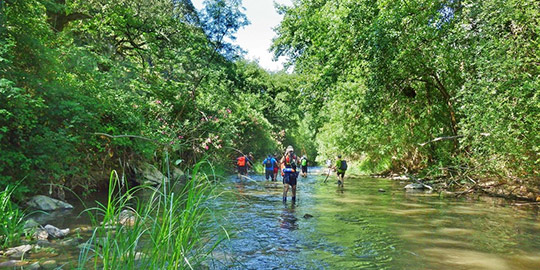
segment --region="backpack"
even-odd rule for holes
[[[264,162],[266,167],[267,168],[271,168],[273,167],[273,163],[272,160],[267,158],[267,160],[266,158]]]
[[[301,162],[302,167],[303,166],[307,166],[307,159],[303,158]]]
[[[237,163],[237,165],[242,167],[246,166],[246,157],[244,156],[240,157],[239,156]]]
[[[348,166],[345,160],[341,160],[341,164],[339,169],[343,171],[346,171],[348,167]]]
[[[285,165],[292,167],[296,167],[296,155],[295,157],[294,153],[291,153],[285,157]]]

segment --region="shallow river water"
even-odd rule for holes
[[[441,196],[437,193],[407,192],[403,190],[404,183],[390,180],[365,177],[356,178],[346,177],[344,190],[338,189],[333,175],[324,184],[322,172],[314,170],[307,178],[299,178],[297,201],[294,205],[290,200],[284,205],[281,199],[282,183],[265,181],[263,176],[250,176],[251,179],[241,181],[234,177],[227,179],[217,190],[221,195],[210,203],[215,223],[222,225],[232,234],[230,239],[223,242],[213,253],[214,259],[208,263],[211,269],[487,269],[495,270],[512,269],[540,269],[540,219],[536,208],[514,206],[506,201],[489,198],[455,198],[451,196]]]
[[[470,198],[458,198],[448,195],[442,196],[437,193],[407,192],[402,188],[408,183],[385,179],[365,177],[346,177],[345,189],[338,189],[333,174],[325,184],[323,172],[313,168],[307,178],[299,178],[297,200],[294,205],[290,199],[284,204],[281,197],[282,189],[281,178],[277,182],[265,181],[262,175],[253,175],[241,181],[235,175],[221,181],[214,192],[220,195],[206,203],[211,217],[204,222],[215,233],[227,231],[231,238],[218,245],[205,265],[210,269],[453,269],[478,269],[503,270],[540,269],[540,219],[537,206],[518,206],[508,201],[488,197]],[[76,216],[84,208],[77,203],[74,210],[69,213],[62,212],[34,217],[39,223],[54,225],[61,228],[88,228],[90,223],[86,215]],[[76,246],[63,246],[60,239],[51,243],[59,250],[53,254],[43,252],[26,256],[29,261],[53,257],[63,269],[71,269],[77,265],[79,250]],[[95,194],[95,198],[87,198],[85,202],[104,201],[103,194]],[[81,241],[88,238],[91,231],[81,234]],[[0,257],[0,263],[9,259]]]

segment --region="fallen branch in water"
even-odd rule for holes
[[[418,179],[412,175],[408,174],[406,174],[407,177],[417,183],[422,185],[425,189],[426,188],[430,190],[432,190],[434,189],[430,186],[425,184]]]
[[[512,203],[512,205],[519,206],[534,205],[540,205],[540,202],[526,202],[524,203]]]
[[[472,187],[465,191],[459,192],[456,193],[455,197],[459,197],[464,194],[467,194],[472,192],[476,189],[477,185],[476,184],[472,186]]]

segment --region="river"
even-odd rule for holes
[[[337,189],[335,176],[331,176],[325,184],[321,170],[314,168],[307,178],[299,178],[297,202],[282,203],[282,182],[265,181],[262,175],[253,175],[241,181],[235,175],[219,181],[214,191],[220,196],[208,201],[209,217],[205,224],[214,232],[223,235],[224,228],[230,236],[214,250],[211,257],[205,264],[211,269],[453,269],[478,269],[501,270],[540,269],[540,220],[537,206],[519,206],[508,201],[487,197],[472,197],[456,198],[450,195],[442,196],[437,193],[408,192],[403,189],[405,182],[376,178],[347,176],[344,189]],[[46,215],[34,217],[41,223],[49,223],[62,228],[88,228],[90,222],[86,215],[77,216],[81,209],[81,205],[76,204],[76,209],[66,215]],[[34,260],[51,256],[67,270],[76,265],[79,249],[74,246],[64,246],[53,240],[53,246],[61,246],[55,254],[45,253],[31,254],[27,259]],[[90,198],[84,201],[104,201],[103,194],[94,194],[95,198]],[[86,230],[81,240],[89,237],[90,231]]]
[[[437,193],[407,192],[402,189],[405,183],[384,179],[365,177],[347,177],[344,189],[338,189],[332,176],[323,184],[324,177],[319,171],[315,171],[306,178],[299,178],[297,202],[283,204],[281,198],[282,186],[280,182],[264,181],[263,176],[253,176],[248,180],[239,181],[235,176],[228,179],[216,189],[221,195],[210,203],[214,223],[225,227],[232,236],[215,250],[209,263],[210,269],[454,269],[488,269],[492,270],[515,269],[540,269],[540,221],[537,207],[514,206],[507,201],[487,197],[471,198],[456,198],[452,196],[441,196]]]

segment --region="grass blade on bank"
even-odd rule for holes
[[[209,245],[200,239],[210,234],[201,227],[201,221],[208,210],[204,205],[212,191],[212,187],[209,178],[199,173],[201,162],[193,168],[191,177],[186,180],[179,191],[175,193],[176,188],[163,179],[161,187],[140,186],[128,190],[123,194],[119,194],[117,190],[119,179],[115,172],[111,173],[108,198],[106,205],[102,204],[95,208],[88,210],[95,227],[93,235],[81,251],[79,258],[79,269],[86,269],[90,267],[97,269],[189,269],[198,268],[217,244]],[[128,222],[126,222],[125,213],[128,213]],[[93,210],[96,214],[90,214]]]

